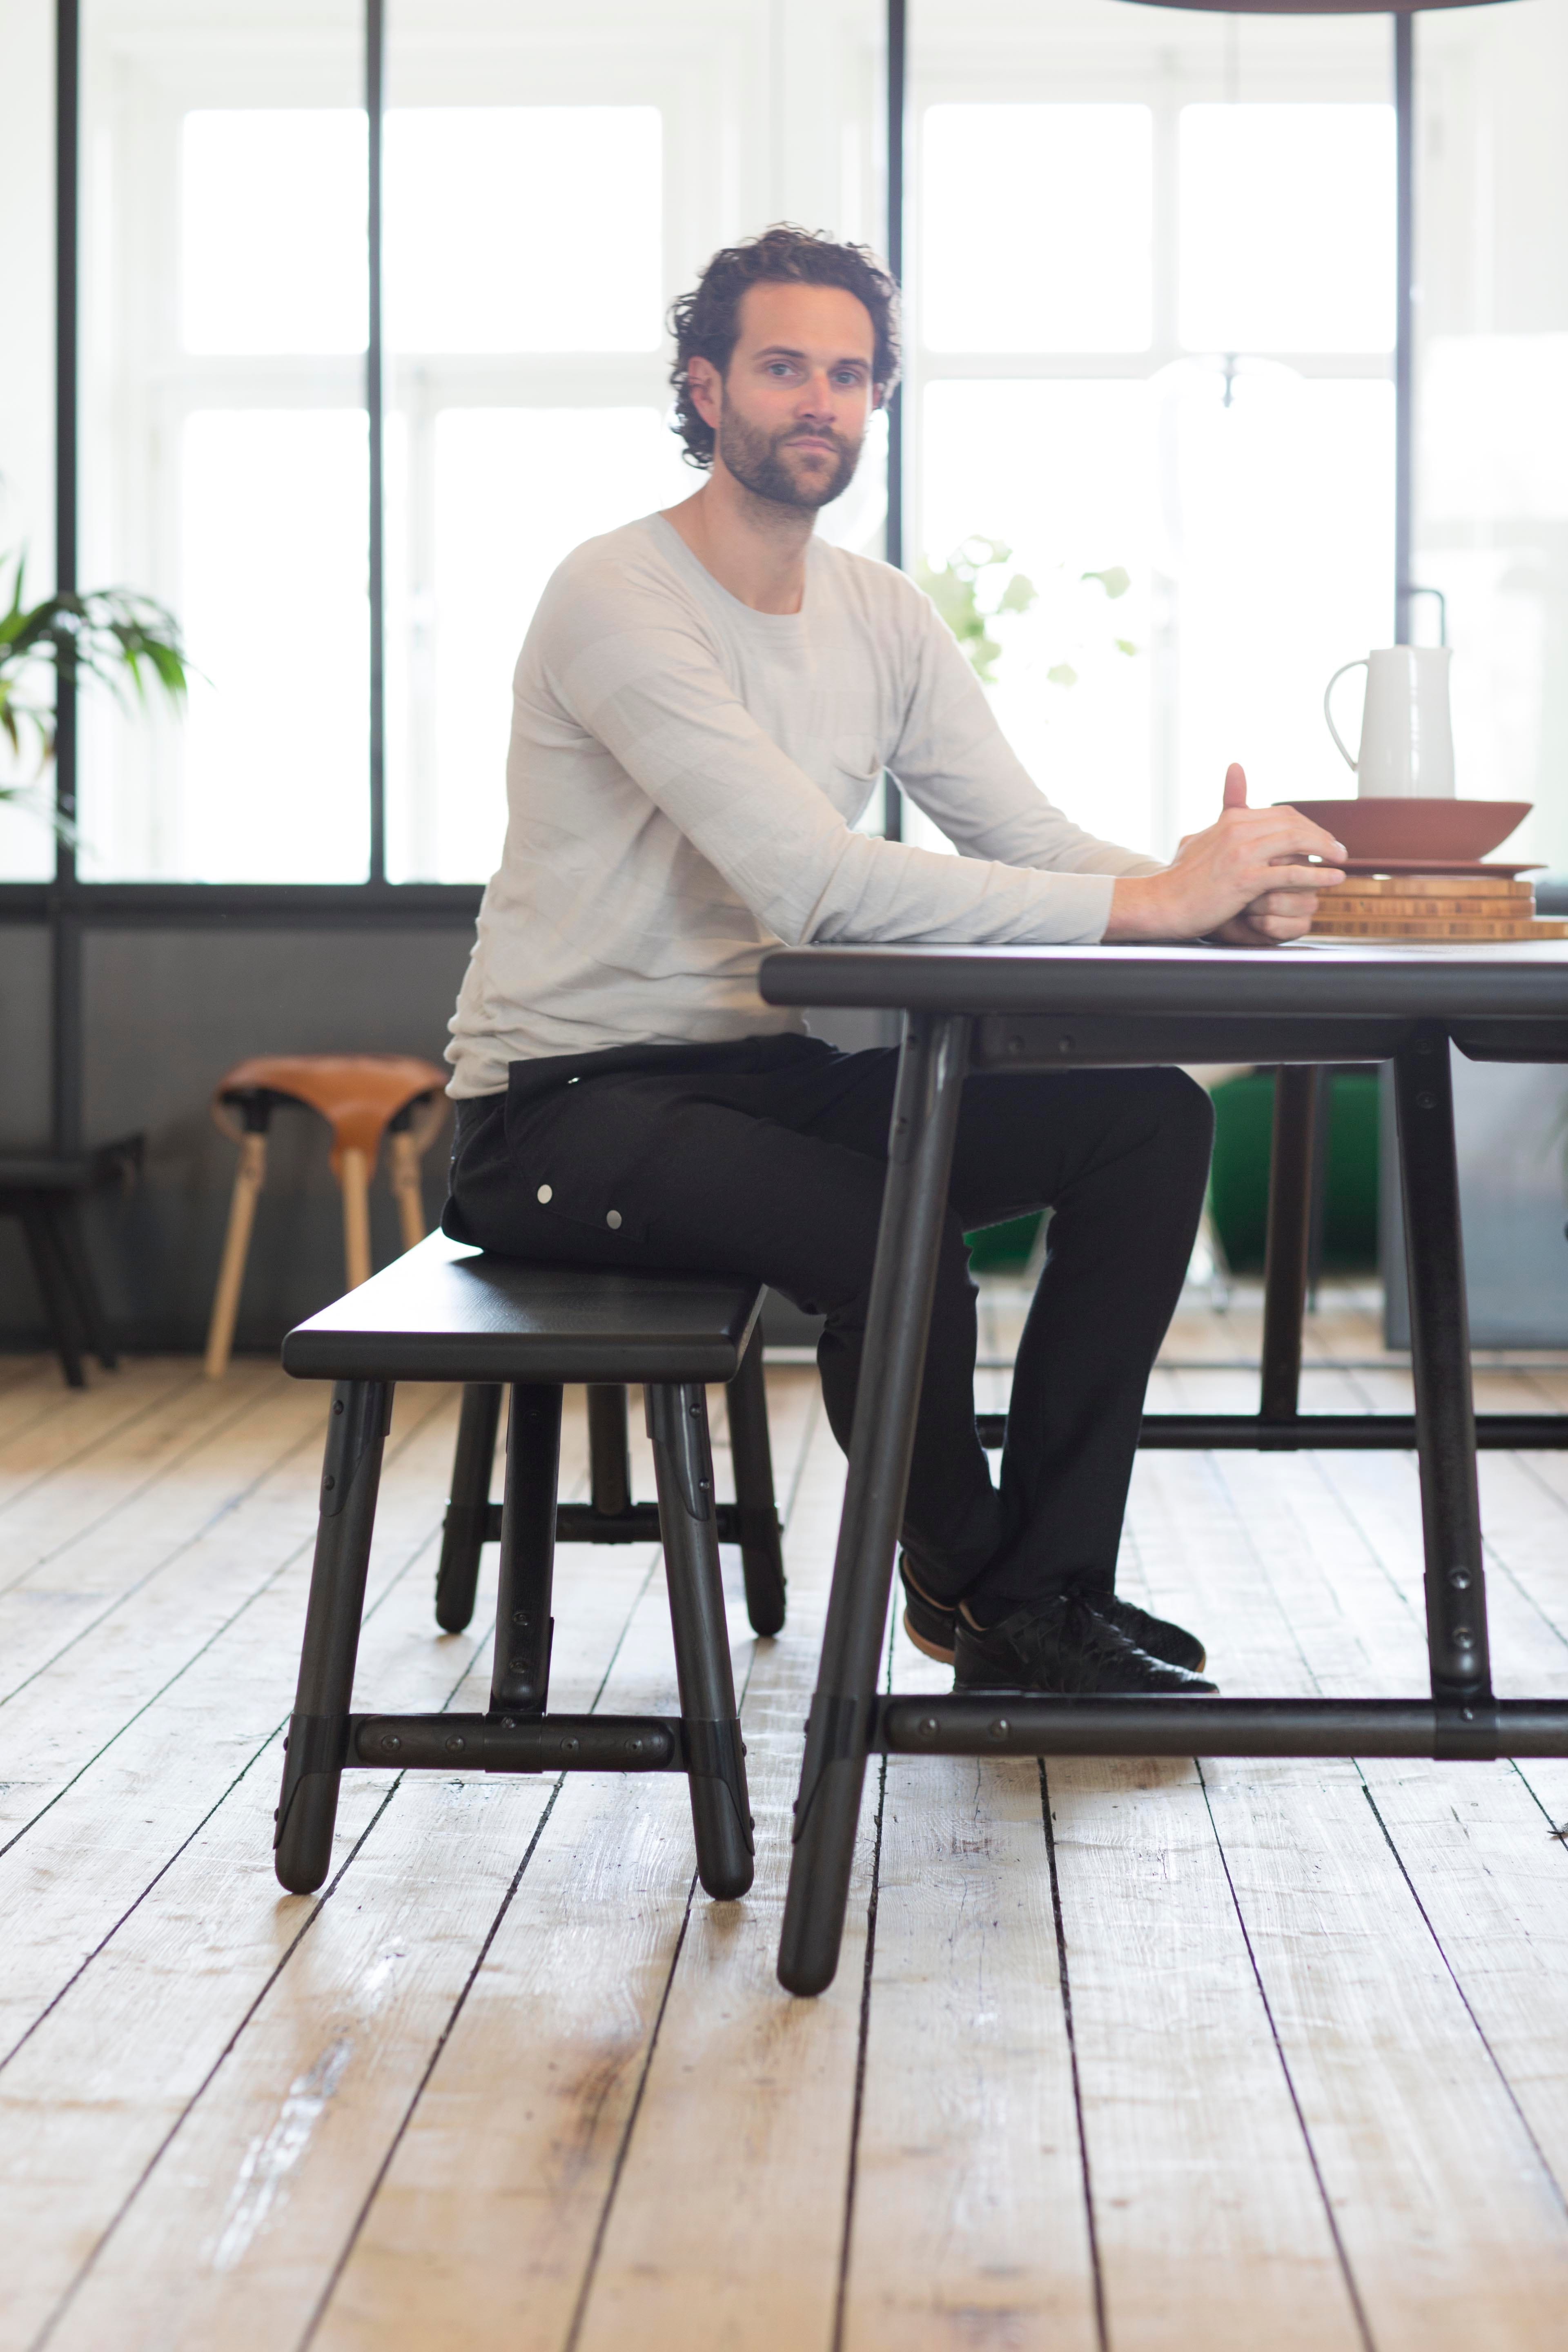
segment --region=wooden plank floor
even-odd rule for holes
[[[712,1906],[695,1886],[682,1781],[348,1776],[332,1876],[320,1898],[280,1894],[269,1839],[310,1559],[324,1396],[251,1362],[212,1389],[187,1361],[135,1362],[71,1395],[47,1361],[0,1361],[0,2352],[1531,2352],[1564,2339],[1568,2236],[1568,1764],[889,1762],[870,1773],[842,1969],[822,2000],[793,2003],[773,1979],[802,1723],[812,1686],[843,1474],[806,1366],[769,1368],[792,1609],[778,1642],[752,1642],[731,1556],[725,1569],[759,1841],[757,1886],[743,1905]],[[1121,1569],[1123,1589],[1198,1626],[1228,1692],[1421,1692],[1420,1532],[1409,1456],[1153,1454],[1139,1462]],[[361,1652],[362,1704],[482,1706],[494,1557],[468,1635],[439,1635],[429,1601],[456,1400],[413,1387],[398,1395]],[[1481,1466],[1499,1687],[1568,1696],[1568,1457],[1487,1455]],[[673,1708],[673,1664],[658,1552],[568,1548],[559,1555],[553,1699],[571,1708]],[[1258,1305],[1243,1287],[1226,1314],[1184,1307],[1154,1379],[1156,1407],[1230,1409],[1251,1402]],[[1409,1391],[1366,1293],[1337,1292],[1310,1324],[1308,1408],[1399,1410]],[[1479,1402],[1495,1408],[1568,1409],[1568,1359],[1477,1360]],[[984,1355],[1003,1367],[1016,1339],[1023,1295],[995,1282],[984,1300]],[[907,1688],[946,1682],[894,1632],[889,1670]],[[569,1408],[563,1475],[582,1486],[585,1435]],[[981,1374],[983,1405],[1005,1399],[1002,1369]]]

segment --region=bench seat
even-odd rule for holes
[[[738,1372],[761,1307],[763,1287],[749,1280],[719,1276],[537,1266],[490,1255],[435,1233],[387,1268],[292,1330],[283,1345],[283,1368],[296,1377],[340,1380],[613,1382],[680,1381],[729,1382]]]

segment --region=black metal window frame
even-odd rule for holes
[[[369,428],[370,850],[367,879],[354,884],[250,884],[83,881],[68,838],[57,841],[55,877],[49,882],[0,884],[0,921],[47,926],[51,941],[52,1140],[58,1151],[75,1152],[82,1141],[83,935],[86,929],[467,929],[477,916],[481,886],[387,881],[385,867],[384,576],[384,382],[382,290],[382,153],[385,107],[386,0],[363,0],[363,80],[368,127],[366,405]],[[56,579],[61,590],[78,585],[80,0],[56,0]],[[1393,16],[1398,167],[1394,603],[1396,642],[1408,637],[1413,444],[1413,18],[1404,12]],[[909,0],[886,0],[887,257],[896,279],[903,277],[906,193]],[[904,564],[905,442],[903,396],[895,390],[889,412],[887,557]],[[62,685],[58,715],[55,799],[63,818],[75,818],[79,742],[74,694]],[[901,833],[900,793],[890,777],[884,789],[884,829],[894,839]]]

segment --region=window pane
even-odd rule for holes
[[[1394,341],[1395,277],[1395,170],[1394,111],[1384,104],[1244,104],[1188,106],[1181,113],[1179,197],[1181,341],[1189,349],[1243,352],[1390,352]]]
[[[924,118],[921,214],[922,339],[931,350],[1012,352],[1136,351],[1152,340],[1152,112],[1146,106],[1110,104],[941,104],[929,108]]]
[[[1338,666],[1391,640],[1394,392],[1388,383],[1308,380],[1276,363],[1254,362],[1228,388],[1219,369],[1184,362],[1156,378],[1162,438],[1169,455],[1164,562],[1171,581],[1170,637],[1180,667],[1168,725],[1175,790],[1173,835],[1213,820],[1228,761],[1244,763],[1255,803],[1351,793],[1355,783],[1330,740],[1321,710],[1324,686]],[[1349,725],[1355,726],[1353,680],[1351,685]]]
[[[363,0],[315,0],[303,11],[266,0],[206,0],[171,10],[159,0],[82,0],[81,581],[143,590],[174,610],[201,672],[183,719],[154,694],[124,710],[97,689],[82,696],[80,776],[84,873],[98,880],[358,880],[365,875],[368,830],[367,478],[363,391],[367,200]]]
[[[923,401],[921,542],[938,564],[970,534],[1004,540],[1013,551],[995,585],[1018,568],[1040,593],[1037,606],[993,633],[1004,647],[992,696],[998,719],[1042,788],[1091,830],[1168,854],[1180,834],[1213,820],[1228,761],[1243,761],[1255,803],[1343,792],[1349,781],[1321,722],[1321,695],[1333,668],[1389,636],[1393,388],[1383,383],[1309,382],[1279,365],[1258,362],[1226,388],[1222,371],[1188,362],[1161,372],[1149,383],[973,383],[932,384]],[[1113,600],[1084,575],[1119,566],[1131,574],[1127,593]]]
[[[921,541],[929,562],[940,566],[973,534],[1001,541],[1013,551],[1008,564],[994,568],[981,595],[990,606],[1011,572],[1020,570],[1039,593],[1037,604],[1016,621],[1003,620],[991,634],[1003,648],[991,697],[1000,723],[1040,786],[1087,827],[1112,839],[1148,841],[1154,821],[1151,784],[1151,535],[1156,514],[1150,393],[1141,383],[935,383],[922,402]],[[1115,599],[1082,574],[1121,565],[1131,574],[1131,588]],[[1118,651],[1118,637],[1137,645],[1133,656]]]
[[[579,543],[689,494],[693,480],[658,410],[650,408],[448,408],[437,415],[426,446],[411,435],[405,514],[418,514],[426,500],[434,522],[426,577],[409,567],[405,602],[389,614],[394,664],[389,683],[389,733],[398,749],[390,783],[389,866],[394,879],[465,880],[489,875],[498,861],[506,819],[505,763],[510,720],[510,680],[535,604],[555,566]],[[423,488],[415,468],[429,467]]]
[[[182,467],[184,609],[191,656],[201,670],[184,734],[180,833],[161,870],[196,879],[301,882],[363,879],[368,861],[368,604],[366,590],[367,429],[363,411],[197,411],[184,427]]]
[[[1414,577],[1446,593],[1452,668],[1457,786],[1461,794],[1533,801],[1534,810],[1503,853],[1568,867],[1568,303],[1563,223],[1568,216],[1568,12],[1559,0],[1514,0],[1508,9],[1445,9],[1441,29],[1424,17],[1416,47],[1417,187],[1416,458]],[[1416,600],[1416,634],[1434,637],[1436,615],[1429,600]]]
[[[362,351],[366,341],[366,123],[358,109],[204,110],[186,113],[182,128],[180,184],[182,321],[184,348],[201,353],[332,353]]]
[[[661,116],[652,106],[395,108],[386,122],[388,341],[404,352],[650,351],[661,341]]]

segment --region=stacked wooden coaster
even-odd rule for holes
[[[1322,893],[1311,929],[1312,936],[1363,939],[1449,940],[1555,940],[1568,937],[1568,921],[1535,918],[1533,887],[1525,879],[1479,869],[1436,874],[1349,875],[1343,884]]]

